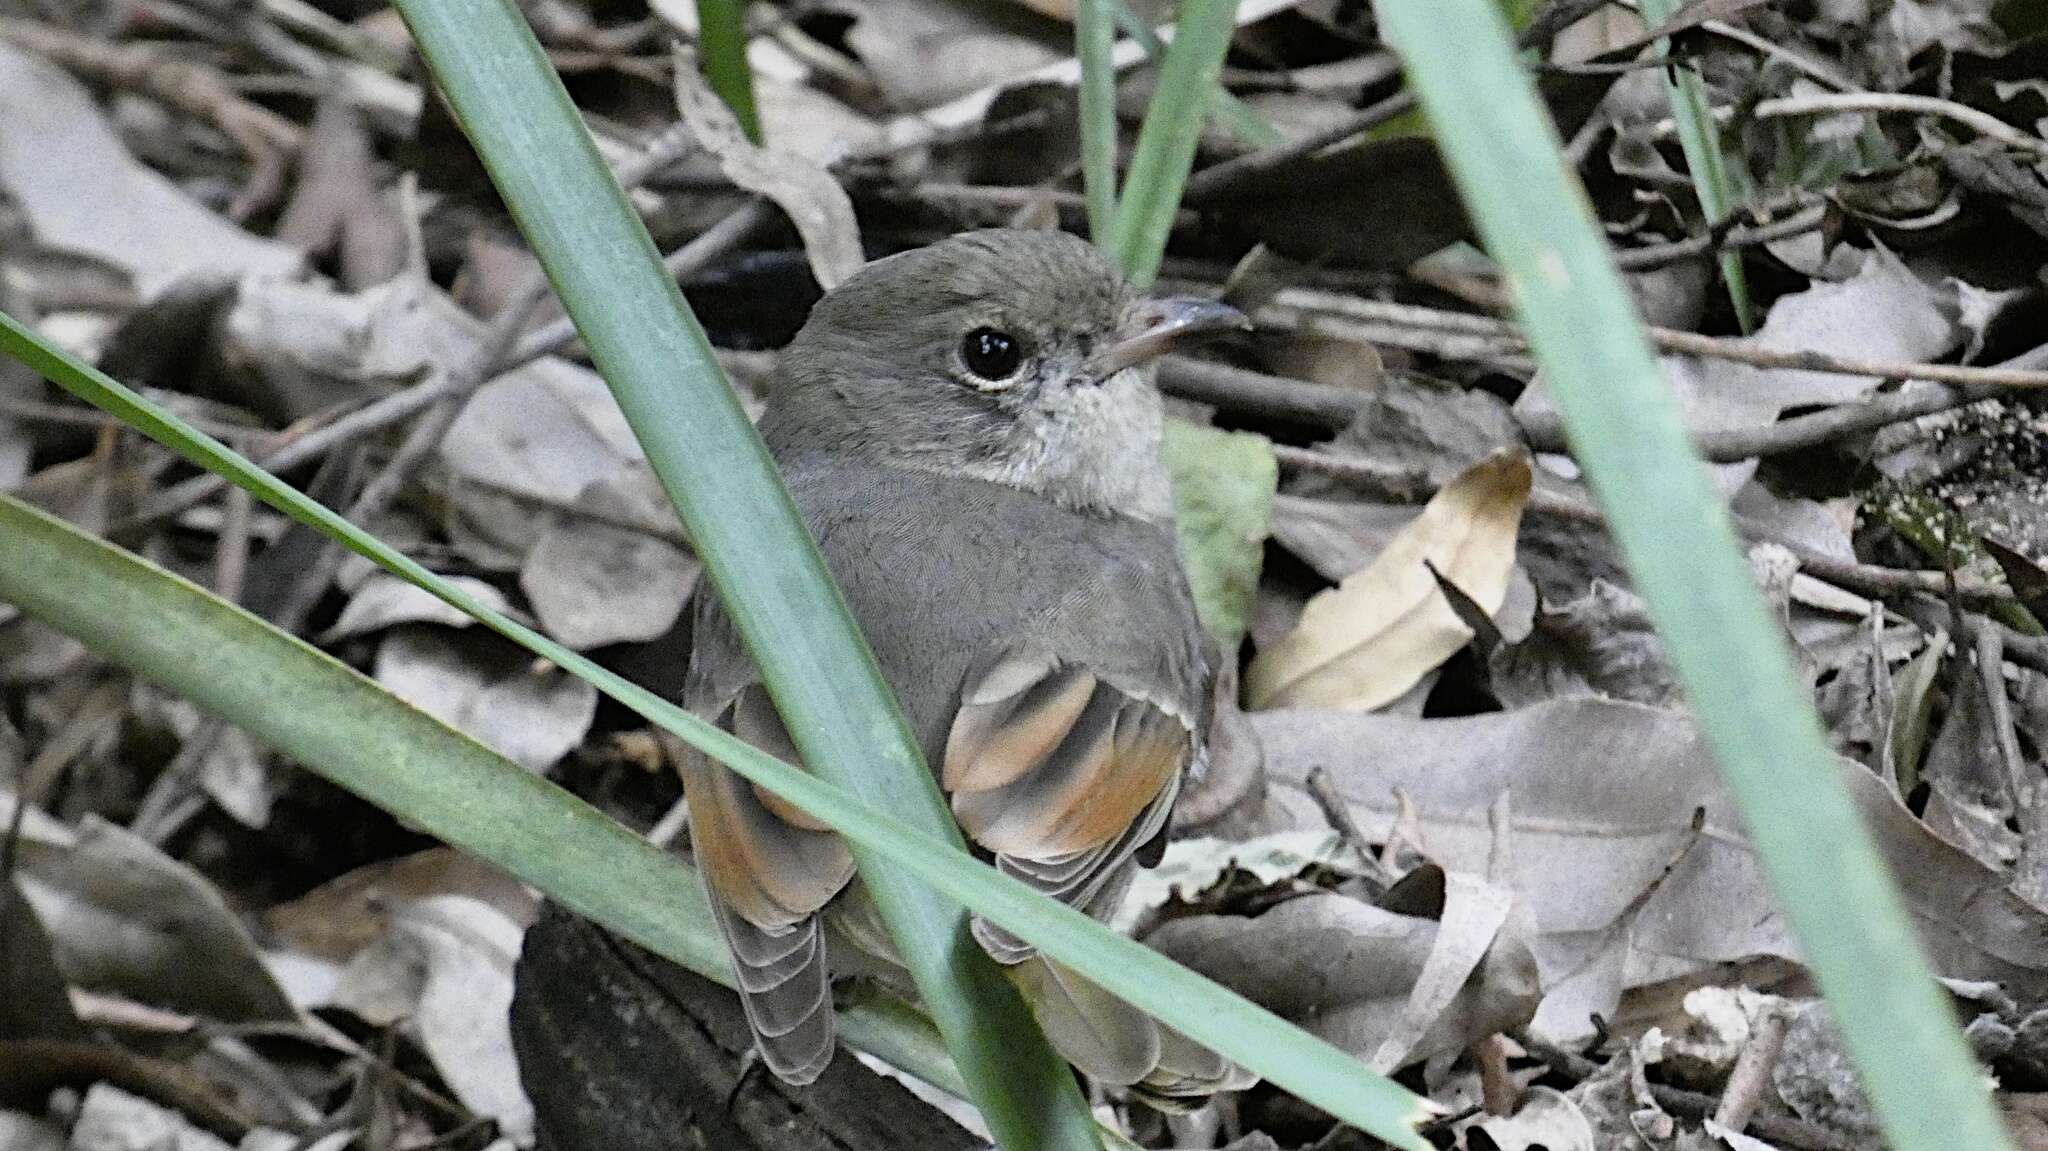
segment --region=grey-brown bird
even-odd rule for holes
[[[1161,460],[1162,407],[1147,366],[1159,353],[1245,324],[1240,313],[1209,300],[1140,298],[1092,246],[1061,232],[974,232],[872,263],[821,300],[784,355],[759,427],[974,850],[1030,886],[1100,918],[1115,908],[1139,862],[1154,863],[1183,777],[1201,763],[1212,672],[1176,548],[1167,473]],[[887,959],[890,945],[859,886],[844,842],[804,814],[700,755],[683,757],[694,850],[709,885],[764,1063],[786,1081],[811,1082],[834,1054],[827,925],[842,969],[853,967],[843,947]],[[1013,974],[1056,1047],[1086,1074],[1166,1100],[1197,1097],[1246,1080],[1238,1069],[1130,1008],[991,924],[975,922],[976,940]],[[708,594],[699,604],[685,706],[785,761],[799,758],[730,620]]]

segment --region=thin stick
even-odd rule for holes
[[[2048,159],[2048,139],[2025,133],[1984,112],[1953,101],[1930,96],[1891,92],[1836,92],[1763,100],[1748,110],[1748,114],[1757,120],[1859,112],[1900,113],[1936,116],[1960,123],[1985,137]],[[1666,118],[1653,126],[1652,132],[1661,138],[1676,132],[1675,122]],[[1725,106],[1713,109],[1717,122],[1732,121],[1737,109]]]
[[[1343,841],[1356,855],[1376,881],[1383,885],[1390,885],[1395,878],[1373,854],[1370,842],[1353,816],[1327,769],[1319,766],[1311,770],[1306,780],[1307,788],[1327,819]]]
[[[1784,1012],[1775,1008],[1765,1008],[1761,1013],[1754,1032],[1738,1057],[1714,1114],[1716,1123],[1738,1133],[1746,1127],[1770,1080],[1772,1070],[1783,1044],[1788,1022]]]
[[[1676,241],[1616,249],[1614,255],[1616,265],[1626,271],[1644,271],[1716,252],[1746,249],[1818,230],[1825,221],[1826,205],[1812,205],[1780,220],[1748,226],[1717,228]],[[1731,224],[1739,217],[1729,216],[1723,224]]]
[[[1697,433],[1693,439],[1708,462],[1727,463],[1814,447],[1915,418],[1963,407],[1996,396],[2001,389],[1992,386],[1958,387],[1937,385],[1915,391],[1886,393],[1755,428]],[[1159,367],[1158,384],[1165,393],[1276,423],[1291,423],[1339,430],[1349,425],[1369,403],[1370,397],[1354,390],[1266,374],[1207,361],[1170,357]],[[1568,451],[1562,420],[1542,413],[1521,413],[1516,417],[1530,446],[1541,451]],[[1985,371],[2021,372],[2048,358],[2047,344]],[[1317,468],[1312,461],[1299,466]]]
[[[1800,350],[1766,349],[1747,342],[1654,326],[1649,329],[1654,343],[1662,350],[1771,368],[1897,380],[1916,379],[1962,386],[1987,385],[2005,388],[2048,388],[2048,371],[1884,360]],[[1259,311],[1259,323],[1281,328],[1300,327],[1305,312],[1475,336],[1522,340],[1518,326],[1508,320],[1417,305],[1391,303],[1309,288],[1286,288],[1277,293],[1274,304]],[[1472,284],[1467,287],[1476,295],[1486,292],[1486,285]],[[1491,303],[1505,303],[1496,296]]]
[[[1490,1115],[1505,1116],[1513,1113],[1519,1092],[1508,1067],[1506,1051],[1502,1036],[1497,1033],[1483,1038],[1472,1045],[1470,1052],[1479,1070],[1484,1108]]]

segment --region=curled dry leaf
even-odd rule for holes
[[[697,559],[671,543],[642,532],[569,515],[558,518],[545,530],[526,557],[519,581],[546,631],[569,647],[578,651],[623,642],[643,642],[661,637],[674,626],[702,571]]]
[[[66,1151],[66,1136],[61,1128],[37,1118],[15,1112],[0,1112],[0,1146],[12,1151]]]
[[[74,987],[109,991],[136,1001],[195,1013],[227,1022],[296,1021],[293,1005],[268,973],[247,930],[208,879],[124,830],[93,817],[74,829],[31,809],[24,818],[18,849],[18,883],[52,941],[58,969]],[[14,798],[0,793],[0,824],[12,817]]]
[[[846,45],[871,74],[890,107],[901,112],[920,111],[985,88],[1022,82],[1030,73],[1071,56],[1071,35],[1053,23],[1023,19],[994,3],[951,0],[864,0],[845,9],[857,18],[846,34]]]
[[[435,895],[419,901],[394,920],[394,932],[415,951],[424,967],[424,979],[413,1018],[421,1043],[456,1097],[473,1112],[496,1119],[500,1130],[521,1146],[533,1142],[535,1114],[521,1083],[511,1038],[509,1012],[513,996],[513,970],[519,955],[524,927],[488,904],[460,895]]]
[[[655,534],[676,532],[676,522],[627,423],[602,379],[593,371],[555,359],[543,359],[489,381],[468,401],[439,446],[439,460],[450,483],[450,503],[458,518],[447,526],[465,553],[503,551],[510,558],[504,566],[517,567],[536,541],[534,507],[602,511],[607,521]]]
[[[394,911],[433,895],[459,895],[491,905],[522,926],[529,925],[538,913],[538,899],[518,881],[489,864],[456,849],[443,846],[358,868],[287,903],[270,908],[264,915],[264,925],[282,941],[307,954],[342,962],[387,933]]]
[[[679,58],[674,74],[679,112],[704,148],[718,159],[721,169],[735,185],[773,200],[787,214],[800,235],[817,283],[828,291],[858,270],[866,262],[850,198],[829,172],[805,157],[750,142],[730,109],[712,92],[688,58]]]
[[[371,577],[357,589],[335,623],[320,638],[322,644],[379,631],[402,624],[421,623],[464,629],[475,623],[473,618],[423,589],[401,579],[380,573]],[[497,587],[470,576],[444,574],[443,579],[470,594],[490,608],[504,613],[514,610]]]
[[[1369,1066],[1385,1075],[1417,1059],[1419,1046],[1434,1032],[1439,1043],[1456,1033],[1460,1048],[1510,1025],[1505,1020],[1521,1023],[1534,1013],[1538,1001],[1536,967],[1523,942],[1510,936],[1497,955],[1494,948],[1508,926],[1515,898],[1510,890],[1465,873],[1445,873],[1446,893],[1434,944],[1397,1020],[1371,1056]],[[1478,999],[1484,986],[1491,1010],[1455,1012],[1469,987]]]
[[[176,1111],[104,1083],[96,1083],[86,1092],[71,1131],[69,1147],[74,1151],[231,1151],[229,1143],[197,1126]]]
[[[291,247],[259,239],[196,203],[168,178],[133,157],[97,107],[89,90],[59,67],[23,50],[0,44],[0,120],[8,129],[0,138],[0,189],[21,212],[36,241],[47,248],[85,255],[125,272],[138,297],[149,299],[186,276],[295,275],[303,270],[304,258]]]
[[[284,948],[271,955],[272,964],[301,974],[295,984],[304,1008],[344,1009],[376,1027],[407,1022],[455,1095],[476,1113],[497,1118],[502,1129],[523,1144],[530,1140],[534,1115],[520,1084],[511,1045],[508,1014],[512,993],[512,972],[525,930],[538,915],[539,898],[511,877],[457,850],[442,847],[360,868],[266,914],[265,921]]]
[[[408,625],[391,631],[378,650],[373,677],[397,696],[536,773],[545,772],[580,743],[596,715],[596,688],[550,665],[543,665],[491,637],[470,637],[424,626]]]
[[[1844,262],[1860,257],[1862,262],[1841,282],[1816,281],[1806,290],[1785,295],[1773,304],[1763,325],[1744,343],[1773,352],[1805,351],[1911,362],[1940,358],[1963,340],[1951,291],[1927,285],[1893,255],[1881,247],[1861,254],[1845,248]],[[1754,429],[1774,423],[1788,409],[1855,401],[1880,387],[1882,379],[1781,368],[1762,368],[1733,361],[1672,355],[1662,358],[1665,375],[1678,398],[1687,427],[1695,433]],[[1732,496],[1757,472],[1756,460],[1713,466],[1716,487]],[[1547,387],[1539,380],[1517,400],[1516,410],[1524,415],[1555,412]]]
[[[1410,524],[1395,535],[1371,565],[1310,600],[1294,632],[1255,659],[1247,674],[1248,701],[1256,708],[1319,706],[1356,711],[1370,710],[1394,700],[1460,648],[1472,635],[1442,595],[1428,567],[1432,565],[1489,614],[1501,608],[1514,566],[1517,532],[1532,480],[1529,458],[1517,448],[1492,453],[1443,488]]]
[[[1255,918],[1209,914],[1169,921],[1145,937],[1145,943],[1362,1058],[1381,1056],[1388,1067],[1410,1065],[1526,1022],[1538,1003],[1534,963],[1520,938],[1500,931],[1504,917],[1490,913],[1506,899],[1488,895],[1472,902],[1479,914],[1453,922],[1398,914],[1341,894],[1321,893],[1287,901]],[[1463,977],[1425,980],[1426,973],[1462,968]],[[1410,1009],[1420,987],[1424,1001]],[[1474,892],[1487,886],[1471,879]]]
[[[1556,1089],[1538,1086],[1531,1089],[1519,1108],[1510,1116],[1477,1116],[1458,1125],[1460,1148],[1490,1147],[1502,1151],[1594,1151],[1597,1146],[1592,1126],[1578,1104]],[[1484,1132],[1487,1142],[1476,1142],[1471,1138],[1474,1131]]]
[[[1493,847],[1486,811],[1502,792],[1512,794],[1513,887],[1534,921],[1530,947],[1540,967],[1546,1001],[1533,1029],[1542,1037],[1565,1042],[1590,1033],[1592,1012],[1612,1017],[1623,990],[1751,958],[1797,959],[1799,954],[1697,728],[1682,712],[1615,701],[1576,697],[1483,716],[1424,720],[1324,711],[1262,712],[1249,717],[1268,753],[1269,828],[1328,826],[1304,786],[1309,770],[1325,767],[1366,838],[1381,843],[1394,832],[1404,794],[1412,803],[1418,835],[1431,857],[1452,870],[1483,871]],[[1841,773],[1896,876],[1928,953],[1942,975],[2000,980],[2033,994],[2048,986],[2048,917],[2009,890],[2006,878],[1935,836],[1870,770],[1844,760]],[[1692,816],[1703,809],[1705,822],[1693,832]]]
[[[1341,870],[1355,870],[1356,859],[1335,830],[1310,829],[1275,832],[1238,843],[1205,835],[1169,842],[1157,866],[1137,871],[1110,925],[1123,932],[1133,931],[1147,915],[1177,899],[1192,902],[1233,871],[1241,872],[1268,887],[1316,865]]]

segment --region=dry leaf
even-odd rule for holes
[[[179,1113],[105,1083],[94,1084],[86,1093],[71,1133],[70,1151],[230,1151],[230,1145],[196,1125]]]
[[[1482,716],[1423,720],[1323,711],[1261,712],[1249,718],[1268,754],[1269,809],[1264,829],[1328,827],[1303,784],[1309,770],[1326,768],[1367,840],[1381,843],[1394,833],[1403,794],[1412,802],[1429,856],[1451,870],[1483,871],[1494,846],[1485,811],[1503,793],[1512,794],[1513,889],[1534,920],[1529,944],[1542,971],[1545,1003],[1533,1029],[1540,1037],[1567,1042],[1591,1033],[1590,1013],[1612,1018],[1623,989],[1760,957],[1797,960],[1799,953],[1695,725],[1680,711],[1580,697]],[[1998,980],[2029,995],[2048,985],[2048,920],[2008,888],[2006,878],[1938,838],[1870,770],[1844,760],[1841,774],[1896,875],[1935,968],[1947,976]],[[1692,813],[1705,809],[1704,828],[1691,832]]]
[[[582,742],[596,714],[597,692],[589,683],[532,658],[489,636],[466,642],[461,634],[422,625],[406,625],[392,630],[381,644],[374,665],[374,678],[395,695],[535,773],[544,773]]]
[[[520,952],[524,928],[492,906],[460,895],[434,895],[418,902],[394,920],[394,934],[415,950],[425,970],[413,1019],[420,1041],[455,1096],[473,1112],[496,1119],[500,1130],[522,1146],[533,1141],[535,1114],[520,1080],[510,1032],[509,1011],[513,995],[513,969]]]
[[[865,259],[850,198],[830,173],[809,159],[778,149],[758,146],[749,141],[730,108],[708,87],[689,58],[680,58],[674,71],[678,110],[701,145],[718,159],[722,172],[738,186],[766,197],[783,209],[799,233],[818,284],[828,291],[860,269]]]
[[[1144,937],[1146,944],[1362,1058],[1371,1057],[1399,1033],[1391,1060],[1408,1066],[1526,1022],[1538,1002],[1534,961],[1519,935],[1495,934],[1474,920],[1469,937],[1466,926],[1395,913],[1341,894],[1321,892],[1286,901],[1254,918],[1219,914],[1172,919]],[[1451,967],[1463,967],[1469,938],[1484,934],[1479,955],[1461,979]],[[1421,1003],[1411,1008],[1416,990],[1432,967],[1436,969]],[[1444,940],[1447,929],[1462,937]]]
[[[442,846],[358,868],[264,914],[264,925],[282,941],[305,953],[338,962],[346,960],[384,935],[396,910],[434,895],[460,895],[491,905],[524,928],[538,915],[538,901],[521,883],[491,865],[454,848]]]
[[[668,542],[639,531],[570,515],[558,518],[544,530],[527,555],[520,574],[520,584],[546,631],[571,649],[581,651],[621,642],[646,642],[667,634],[677,621],[702,571],[697,558]]]
[[[228,1022],[297,1021],[292,1003],[267,972],[247,930],[209,879],[121,828],[90,816],[75,830],[32,809],[26,814],[17,850],[20,888],[49,934],[59,970],[74,987],[105,990],[141,1002],[188,1011]],[[13,814],[14,797],[0,792],[0,820]]]
[[[1514,564],[1517,530],[1532,481],[1528,456],[1510,448],[1489,455],[1442,489],[1410,524],[1395,535],[1371,565],[1310,600],[1292,634],[1254,660],[1247,675],[1248,699],[1254,708],[1317,706],[1368,711],[1394,700],[1460,648],[1472,635],[1443,597],[1428,567],[1432,565],[1490,614],[1504,602]]]
[[[304,269],[304,258],[294,249],[254,237],[192,200],[171,180],[133,157],[98,109],[88,89],[54,64],[9,46],[0,46],[0,140],[0,189],[13,201],[39,245],[89,257],[125,272],[139,297],[148,300],[185,276],[297,275]]]
[[[1531,1089],[1527,1098],[1512,1116],[1478,1116],[1459,1125],[1459,1147],[1476,1147],[1482,1145],[1470,1141],[1469,1133],[1476,1130],[1488,1135],[1487,1146],[1507,1151],[1594,1151],[1596,1144],[1592,1126],[1577,1104],[1556,1089],[1538,1086]]]
[[[474,625],[474,618],[408,581],[379,573],[357,588],[335,623],[318,638],[324,644],[405,624],[425,623],[460,629]],[[501,591],[482,580],[462,575],[446,575],[441,577],[498,613],[514,611]]]

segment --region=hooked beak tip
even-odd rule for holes
[[[1136,307],[1113,341],[1097,351],[1091,365],[1096,380],[1106,380],[1116,372],[1148,362],[1170,352],[1186,349],[1230,333],[1250,330],[1252,323],[1244,313],[1226,303],[1202,297],[1172,297],[1147,300]]]

